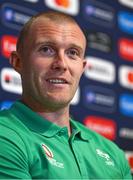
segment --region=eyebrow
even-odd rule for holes
[[[83,48],[80,46],[73,43],[69,45],[72,47],[74,47],[78,49],[82,52],[83,52]]]

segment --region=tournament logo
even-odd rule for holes
[[[47,145],[43,143],[42,145],[41,145],[46,155],[46,157],[49,163],[53,166],[60,168],[64,168],[64,164],[63,163],[58,161],[54,158],[53,159],[54,156],[51,150]]]
[[[42,144],[43,149],[45,152],[46,156],[51,157],[49,158],[53,158],[53,154],[49,147],[44,144]]]

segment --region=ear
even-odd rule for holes
[[[22,63],[21,59],[19,55],[16,51],[13,51],[10,56],[9,61],[15,71],[16,70],[19,74],[21,71]]]
[[[87,65],[87,62],[84,58],[83,61],[83,73]]]

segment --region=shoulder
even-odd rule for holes
[[[79,122],[76,122],[77,125],[86,139],[92,143],[95,148],[104,150],[104,151],[109,153],[110,154],[115,157],[115,156],[119,157],[117,156],[122,156],[123,158],[124,154],[123,150],[122,150],[112,141],[106,138],[94,131],[88,128],[84,125]]]
[[[117,168],[122,174],[125,179],[131,179],[130,170],[130,168],[127,159],[126,159],[124,151],[117,146],[119,145],[117,145],[113,142],[97,133],[91,130],[82,124],[78,122],[76,122],[76,124],[81,131],[84,135],[88,141],[91,149],[96,152],[98,156],[105,158],[108,158],[109,163],[110,163],[114,162]]]
[[[11,128],[14,126],[15,126],[14,120],[15,122],[15,117],[13,115],[10,110],[3,110],[1,111],[0,112],[0,126],[1,128],[6,127],[10,129]]]
[[[21,137],[19,131],[20,128],[18,127],[22,126],[20,122],[17,119],[12,113],[10,110],[4,110],[0,111],[0,130],[1,128],[0,133],[0,139],[3,139],[8,141],[9,142],[16,142],[19,143],[17,144],[22,143]]]
[[[29,168],[29,164],[28,160],[30,156],[27,150],[26,144],[22,134],[21,131],[20,127],[22,127],[22,125],[13,114],[10,110],[4,110],[0,112],[0,167],[2,167],[0,170],[0,177],[7,178],[18,178],[23,175],[23,176],[25,180],[28,176],[29,178],[28,172],[25,171],[26,167],[27,169]],[[12,166],[12,170],[11,168]]]
[[[11,108],[9,109],[8,109],[0,111],[0,126],[1,128],[6,127],[4,128],[15,130],[13,131],[18,131],[18,132],[22,130],[20,129],[26,129],[26,127],[21,121],[19,117],[17,116],[16,115],[12,110]]]
[[[112,165],[115,164],[115,168],[119,171],[117,172],[121,172],[123,178],[124,176],[126,180],[127,179],[130,179],[131,175],[130,174],[130,168],[128,162],[125,157],[125,155],[122,149],[121,149],[113,142],[104,137],[97,133],[84,126],[84,125],[78,122],[75,122],[76,125],[81,132],[81,133],[88,141],[88,145],[89,151],[91,148],[91,153],[96,155],[96,157],[98,157],[102,159],[106,159],[110,166],[112,163]],[[111,169],[111,165],[110,168],[110,172],[112,172]]]
[[[0,112],[0,145],[1,149],[0,150],[0,155],[1,153],[6,154],[10,154],[16,151],[17,153],[19,148],[20,151],[21,149],[25,149],[25,145],[23,139],[21,135],[21,132],[19,132],[19,127],[18,123],[19,124],[13,115],[10,111],[11,110],[4,110]],[[4,148],[4,153],[3,151]]]
[[[0,137],[1,141],[3,138],[3,141],[9,143],[9,142],[15,145],[16,143],[18,147],[19,145],[24,146],[26,146],[23,144],[25,144],[24,142],[26,138],[25,136],[27,132],[30,132],[24,124],[20,121],[18,117],[16,117],[14,113],[9,109],[5,110],[0,111]]]
[[[24,157],[26,160],[29,155],[29,151],[28,147],[31,146],[32,142],[28,139],[32,136],[32,134],[28,128],[19,120],[19,117],[18,117],[13,113],[11,109],[6,110],[0,111],[0,145],[1,149],[0,150],[0,155],[1,153],[1,152],[4,148],[4,154],[11,154],[12,157],[12,153],[13,154],[19,157],[20,155],[24,156]]]

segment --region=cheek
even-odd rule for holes
[[[83,73],[83,66],[82,65],[80,66],[75,67],[75,76],[77,80],[78,81],[79,81]]]
[[[24,66],[26,67],[23,67],[22,75],[23,79],[23,81],[27,83],[28,84],[30,84],[34,82],[35,84],[34,80],[35,82],[35,78],[36,80],[38,76],[39,78],[39,74],[40,68],[39,67],[31,63],[29,63]]]
[[[43,70],[44,72],[46,68],[47,70],[47,65],[45,61],[44,60],[44,59],[38,57],[38,56],[33,55],[31,56],[27,59],[28,63],[26,64],[24,69],[25,69],[26,72],[29,72],[29,74],[38,74],[42,72]]]

